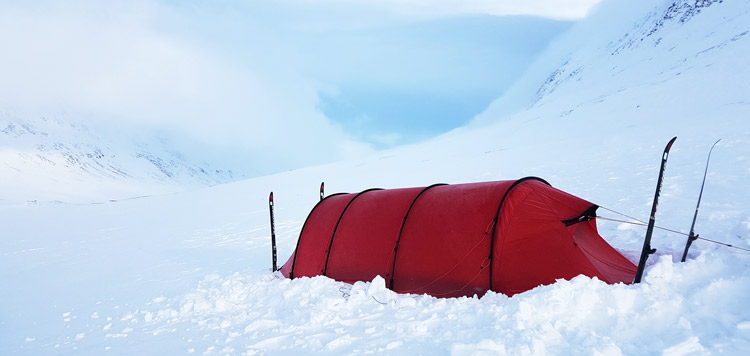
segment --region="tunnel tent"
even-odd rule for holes
[[[558,279],[570,279],[581,274],[610,283],[632,283],[637,267],[598,235],[595,221],[597,205],[554,188],[541,178],[528,177],[518,180],[457,184],[437,184],[426,187],[394,189],[371,189],[358,193],[329,195],[313,208],[302,227],[295,251],[280,270],[286,277],[293,278],[323,275],[343,282],[369,281],[379,275],[385,279],[388,288],[400,293],[427,294],[439,297],[451,297],[481,295],[490,290],[508,295],[520,293],[539,286],[553,283]]]

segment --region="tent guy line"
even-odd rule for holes
[[[637,219],[633,219],[637,221],[630,221],[610,218],[599,215],[596,216],[597,219],[610,221],[639,226],[647,226],[649,225]],[[714,243],[721,246],[728,247],[748,252],[750,252],[750,249],[740,247],[724,242],[708,239],[700,236],[696,239],[706,241]],[[657,225],[655,225],[654,228],[685,236],[690,236],[689,234]],[[603,209],[610,210],[602,206],[599,207]],[[616,213],[616,211],[612,211]]]
[[[719,245],[747,252],[750,252],[750,249],[741,248],[730,244],[702,237],[694,233],[694,229],[706,179],[708,168],[710,162],[711,154],[714,148],[722,139],[718,139],[711,147],[709,151],[700,191],[690,231],[690,233],[685,233],[675,230],[655,225],[652,227],[662,230],[689,237],[681,261],[685,262],[688,250],[693,241],[698,239]],[[610,221],[630,224],[640,226],[648,226],[649,223],[628,215],[603,206],[599,206],[600,208],[636,221],[634,222],[608,218],[599,216],[597,218]],[[668,148],[670,147],[674,140],[674,139],[669,143]],[[658,195],[658,187],[657,189],[657,197]]]

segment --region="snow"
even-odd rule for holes
[[[280,264],[292,253],[303,221],[318,199],[318,185],[324,180],[329,192],[356,192],[372,187],[392,188],[540,176],[554,186],[615,211],[646,220],[650,209],[663,147],[672,136],[678,137],[669,158],[656,223],[686,234],[693,215],[709,148],[719,138],[723,139],[714,149],[696,230],[701,236],[750,249],[750,120],[750,73],[743,62],[750,54],[750,1],[713,2],[696,12],[692,1],[644,1],[608,1],[549,50],[507,97],[521,102],[500,99],[472,124],[425,143],[383,151],[367,157],[173,194],[115,200],[103,195],[87,201],[45,200],[20,184],[0,204],[3,237],[0,246],[0,355],[158,355],[427,354],[450,355],[655,355],[750,354],[750,253],[697,240],[686,263],[679,263],[686,236],[657,229],[651,243],[659,251],[650,257],[643,283],[635,285],[610,285],[582,275],[510,297],[492,292],[471,298],[438,299],[429,296],[397,294],[386,289],[382,277],[349,285],[322,277],[289,280],[271,271],[267,193],[274,191]],[[645,227],[598,220],[600,235],[631,260],[638,260]],[[612,211],[599,209],[604,217],[624,219]],[[611,21],[615,29],[595,31]]]

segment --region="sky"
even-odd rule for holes
[[[54,116],[60,113],[113,127],[154,127],[205,143],[258,156],[280,157],[288,167],[320,163],[426,139],[465,124],[503,93],[554,37],[586,14],[599,0],[470,1],[382,0],[282,0],[278,1],[204,0],[24,1],[0,0],[0,79],[0,108],[33,116]]]

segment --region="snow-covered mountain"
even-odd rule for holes
[[[21,355],[120,354],[286,355],[290,354],[589,355],[744,355],[750,353],[750,312],[746,305],[750,286],[750,200],[750,74],[744,62],[750,57],[750,1],[609,0],[552,46],[511,91],[498,100],[471,125],[422,144],[397,148],[354,160],[303,169],[172,195],[89,205],[54,204],[0,205],[4,237],[0,246],[0,353]],[[318,183],[324,179],[330,192],[516,178],[535,174],[555,186],[600,205],[601,216],[629,220],[616,212],[646,220],[650,210],[663,147],[672,136],[679,137],[670,154],[656,222],[678,233],[657,229],[651,243],[659,251],[649,259],[643,284],[610,285],[582,276],[509,297],[490,292],[480,298],[439,299],[390,293],[379,279],[349,285],[321,277],[290,280],[271,274],[267,193],[274,190],[280,262],[291,254],[305,217],[318,200]],[[645,229],[638,225],[598,220],[600,235],[632,261],[639,257]],[[696,240],[686,263],[679,262],[698,194],[709,148],[721,137],[714,151],[696,229],[700,236],[727,243],[744,250]]]
[[[241,166],[238,173],[230,169],[188,157],[166,137],[154,133],[140,134],[132,130],[99,129],[71,121],[67,122],[43,117],[34,120],[24,119],[6,113],[0,115],[0,153],[3,163],[0,167],[0,181],[7,190],[6,199],[13,198],[29,200],[56,200],[80,202],[88,202],[105,197],[110,199],[183,190],[187,187],[205,186],[228,182],[243,178]]]
[[[621,105],[626,99],[633,109],[645,109],[652,92],[659,93],[654,104],[661,105],[668,112],[677,110],[676,115],[659,115],[659,120],[681,115],[682,105],[699,106],[711,110],[719,104],[747,105],[748,69],[743,64],[747,56],[748,27],[747,20],[749,10],[746,1],[694,0],[661,0],[657,1],[607,1],[594,10],[593,14],[576,25],[549,48],[515,86],[474,121],[480,123],[493,122],[513,112],[541,106],[556,106],[560,111],[556,116],[563,118],[569,116],[582,106]],[[630,110],[622,112],[623,118],[651,114],[650,110]],[[620,118],[602,117],[606,121],[615,121]]]

